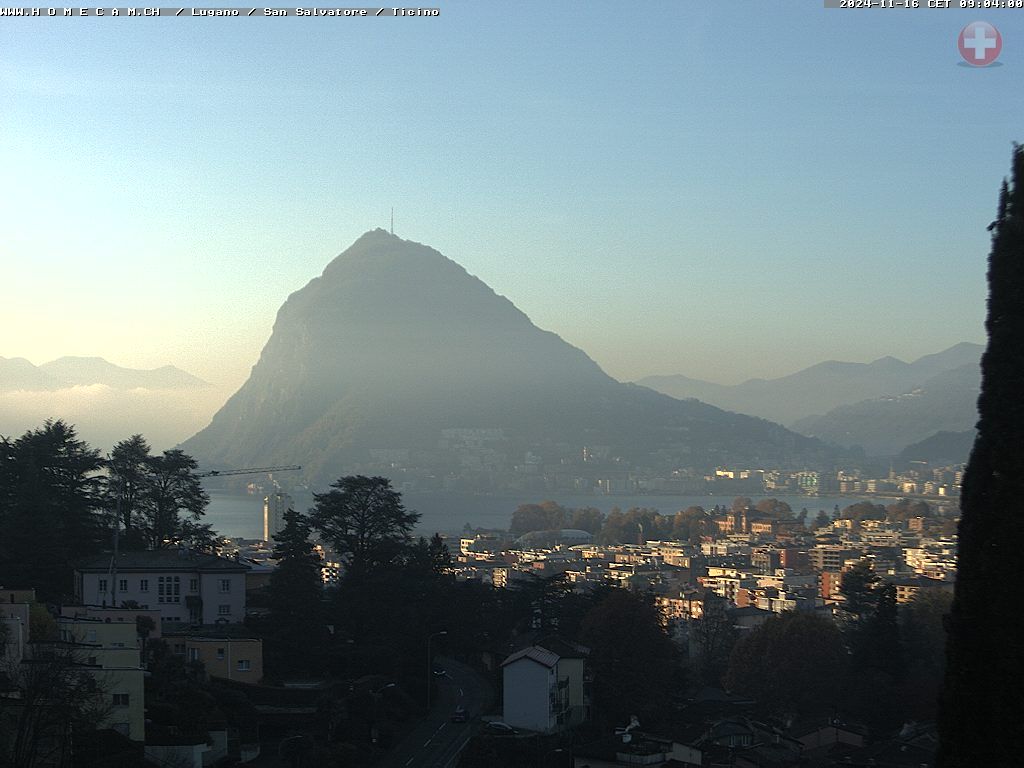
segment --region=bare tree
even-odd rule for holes
[[[73,734],[97,729],[106,721],[111,712],[106,673],[100,668],[82,663],[78,652],[65,646],[40,644],[34,648],[33,657],[16,662],[12,659],[0,662],[0,764],[12,768],[38,768],[42,766],[64,766],[70,764],[70,747]]]

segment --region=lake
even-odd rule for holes
[[[439,532],[450,535],[459,535],[467,523],[474,528],[507,529],[514,511],[520,504],[552,500],[566,507],[594,507],[607,513],[613,508],[647,507],[657,509],[663,514],[671,514],[691,506],[701,506],[708,510],[717,504],[729,506],[736,495],[702,496],[643,495],[604,495],[552,494],[529,497],[497,495],[476,495],[441,493],[408,493],[402,495],[406,508],[421,513],[417,533],[427,536]],[[262,537],[262,496],[215,491],[210,491],[211,499],[204,522],[210,524],[222,536],[257,539]],[[860,497],[775,496],[791,506],[797,514],[805,506],[812,519],[822,509],[831,514],[836,504],[841,509],[866,498]],[[313,505],[311,493],[292,493],[297,508],[304,512]],[[874,503],[887,504],[892,500],[877,497],[868,499]]]

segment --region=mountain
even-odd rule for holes
[[[926,462],[932,465],[945,466],[962,463],[966,463],[976,438],[977,433],[974,428],[966,431],[956,432],[938,432],[924,439],[904,448],[897,457],[901,466],[906,466],[913,462]]]
[[[166,366],[153,370],[136,370],[119,367],[99,358],[64,357],[38,367],[21,358],[0,358],[0,436],[15,437],[41,426],[46,419],[62,419],[76,426],[79,436],[97,448],[108,450],[118,441],[141,432],[158,451],[173,446],[207,422],[210,416],[223,402],[226,393],[173,366]]]
[[[583,446],[605,446],[609,456],[636,462],[661,449],[661,461],[686,460],[686,466],[723,460],[801,462],[825,456],[824,446],[766,421],[730,413],[696,401],[682,402],[640,386],[623,384],[609,377],[588,356],[553,333],[539,329],[510,302],[436,250],[377,230],[366,233],[327,266],[324,273],[290,296],[279,310],[271,336],[245,384],[215,415],[210,425],[182,445],[187,452],[214,466],[255,466],[278,463],[301,463],[313,480],[330,480],[370,460],[374,448],[410,451],[416,462],[434,472],[456,472],[466,467],[450,442],[480,442],[474,462],[497,465],[521,462],[527,449],[553,462],[581,455]],[[477,431],[442,434],[446,428]]]
[[[151,370],[142,370],[123,368],[98,357],[65,357],[37,366],[22,358],[0,358],[0,392],[22,391],[37,392],[53,391],[78,386],[102,385],[124,390],[139,388],[169,390],[204,387],[209,386],[206,382],[182,370],[170,365]]]
[[[183,389],[209,386],[206,382],[178,368],[168,365],[152,370],[129,369],[118,366],[98,357],[63,357],[40,366],[40,370],[67,385],[87,385],[102,384],[117,389]]]
[[[653,376],[641,379],[637,383],[677,398],[695,397],[722,408],[757,416],[793,426],[800,419],[829,412],[841,406],[910,391],[940,373],[971,364],[976,366],[984,349],[982,345],[963,342],[938,353],[925,356],[909,364],[892,357],[884,357],[869,363],[826,361],[790,375],[774,379],[752,379],[737,385],[722,385],[680,376]]]
[[[921,441],[937,432],[961,432],[972,430],[978,418],[976,406],[980,390],[980,369],[978,361],[936,374],[919,386],[898,395],[871,399],[837,408],[822,416],[809,417],[796,422],[794,428],[801,432],[841,446],[860,446],[873,455],[893,455],[910,444]]]
[[[52,391],[61,387],[62,383],[23,358],[6,358],[0,357],[0,392],[27,391]]]

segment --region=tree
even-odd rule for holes
[[[758,512],[774,519],[789,519],[793,517],[793,512],[791,506],[787,503],[775,498],[766,498],[760,500],[755,507]]]
[[[931,506],[926,502],[919,500],[900,499],[899,501],[886,507],[887,519],[893,522],[905,522],[913,518],[921,517],[930,518],[934,516]]]
[[[559,630],[560,606],[562,601],[572,589],[564,572],[544,576],[530,573],[523,579],[515,583],[512,589],[513,601],[517,618],[525,631],[535,630],[541,634]]]
[[[822,713],[831,713],[836,702],[836,682],[842,679],[845,651],[841,637],[833,622],[809,613],[789,611],[772,617],[737,643],[733,651],[726,676],[726,683],[729,689],[754,697],[763,706],[777,714],[810,716]]]
[[[565,528],[572,512],[553,501],[545,501],[540,504],[520,504],[513,513],[509,529],[512,534],[520,535],[534,531],[555,530]]]
[[[659,612],[650,597],[620,589],[611,589],[606,592],[603,599],[589,611],[582,624],[581,641],[591,649],[589,660],[594,673],[593,694],[594,721],[607,727],[628,723],[631,715],[638,715],[642,723],[655,725],[658,718],[666,715],[666,703],[677,688],[681,671],[676,659],[674,646],[663,628]]]
[[[118,442],[112,450],[107,460],[108,479],[107,488],[108,506],[117,513],[118,522],[129,537],[135,527],[142,524],[142,508],[148,491],[149,479],[150,446],[139,433],[126,440]]]
[[[904,712],[900,692],[904,671],[903,655],[897,616],[896,588],[891,584],[885,583],[875,588],[874,606],[869,616],[850,629],[851,662],[846,694],[844,700],[854,713],[871,727],[873,734],[878,737],[887,735],[902,723]]]
[[[824,510],[820,510],[814,520],[814,526],[816,529],[828,526],[832,520]]]
[[[78,653],[69,647],[60,645],[37,645],[32,660],[18,664],[7,662],[0,655],[0,678],[5,678],[18,692],[17,696],[0,696],[0,765],[11,768],[38,768],[51,765],[65,765],[70,758],[73,738],[102,726],[111,710],[108,700],[109,691],[104,677],[86,666]]]
[[[1024,518],[1018,510],[1024,494],[1024,412],[1020,395],[1024,388],[1024,235],[1024,147],[1014,145],[1011,181],[1002,184],[989,259],[988,345],[981,362],[982,379],[976,440],[966,469],[962,487],[956,588],[950,617],[945,684],[939,719],[940,743],[936,764],[941,767],[1019,764],[1018,741],[1008,736],[1019,728],[1020,691],[1024,686],[1024,653],[1020,634],[1005,617],[1005,606],[1016,604],[1018,547],[1024,533]]]
[[[675,540],[688,541],[695,543],[700,541],[710,522],[710,518],[704,509],[699,506],[691,506],[677,513],[672,519],[671,538]]]
[[[429,541],[428,546],[428,551],[431,569],[432,573],[436,576],[448,575],[449,572],[453,565],[453,560],[449,548],[439,533],[435,532]]]
[[[845,601],[843,609],[852,619],[859,620],[871,614],[877,605],[878,593],[876,589],[879,580],[874,571],[870,560],[862,559],[842,574],[839,590]]]
[[[737,639],[737,631],[729,614],[729,602],[708,590],[703,596],[701,617],[691,623],[691,643],[696,657],[694,665],[704,683],[714,686],[721,685],[732,652]]]
[[[842,519],[850,519],[859,522],[863,520],[882,520],[886,519],[886,509],[881,505],[872,504],[871,502],[863,501],[848,506],[843,509],[839,516]]]
[[[907,663],[905,672],[902,697],[906,718],[920,722],[935,722],[946,659],[944,618],[949,613],[952,602],[952,593],[939,589],[920,590],[911,601],[900,606],[900,632],[903,642],[903,657]]]
[[[753,502],[751,498],[742,496],[734,497],[731,507],[731,511],[735,513],[739,513],[744,511],[753,507]]]
[[[324,640],[325,624],[322,607],[323,586],[321,557],[310,540],[311,524],[304,516],[289,508],[283,515],[284,526],[280,532],[274,535],[275,544],[273,552],[277,565],[272,574],[268,588],[268,598],[270,613],[268,620],[267,653],[268,665],[275,673],[316,668]]]
[[[571,528],[584,530],[595,536],[600,533],[605,517],[604,513],[599,509],[592,507],[586,507],[572,510]]]
[[[273,555],[278,564],[271,575],[268,589],[269,605],[272,617],[279,623],[291,625],[308,623],[308,619],[318,614],[323,591],[322,559],[310,540],[312,526],[307,518],[290,507],[283,515],[284,527],[274,537]]]
[[[315,506],[311,513],[313,526],[329,542],[336,553],[346,561],[346,578],[360,581],[375,570],[395,564],[404,548],[411,540],[410,533],[421,515],[406,511],[399,493],[391,488],[389,480],[382,477],[346,476],[333,483],[329,492],[314,495]]]
[[[29,431],[16,440],[0,439],[0,546],[0,584],[35,586],[42,601],[55,601],[71,593],[73,563],[78,559],[99,552],[106,540],[108,529],[103,514],[102,479],[99,473],[104,465],[99,453],[78,438],[74,428],[62,421],[47,421],[42,428]]]
[[[217,539],[209,525],[198,524],[209,502],[209,498],[195,472],[197,464],[193,458],[179,449],[167,450],[160,456],[149,457],[146,463],[148,473],[144,514],[146,533],[149,545],[153,550],[183,544],[202,549],[210,549]]]

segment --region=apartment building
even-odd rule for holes
[[[109,555],[99,556],[83,563],[75,570],[75,596],[79,603],[104,607],[119,607],[130,601],[145,609],[158,609],[162,623],[210,624],[243,622],[245,612],[245,579],[249,566],[235,560],[183,549],[154,551],[122,552],[115,560]]]

